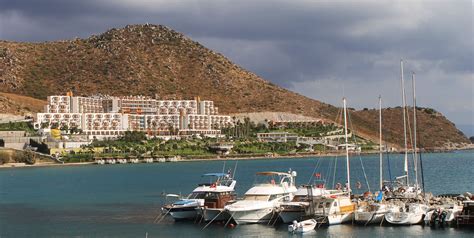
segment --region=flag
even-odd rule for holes
[[[315,173],[314,176],[318,178],[322,177],[321,176],[321,174],[319,173]]]

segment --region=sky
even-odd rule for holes
[[[423,1],[415,0],[384,1],[316,0],[309,1],[289,0],[284,1],[274,0],[214,0],[167,0],[0,0],[0,40],[37,42],[89,37],[93,34],[99,34],[113,27],[118,28],[130,24],[159,24],[168,26],[188,36],[209,48],[223,54],[239,65],[276,84],[309,97],[339,106],[344,95],[350,107],[359,108],[377,108],[378,96],[382,96],[385,107],[401,106],[400,59],[404,60],[407,95],[411,98],[411,74],[415,71],[416,79],[417,106],[435,108],[444,114],[469,136],[474,135],[474,50],[473,5],[471,0],[460,0],[456,1],[440,0]]]

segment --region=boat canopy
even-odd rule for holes
[[[166,197],[178,197],[176,198],[182,197],[180,195],[176,194],[166,194]]]
[[[204,176],[202,177],[207,176],[222,177],[228,175],[227,173],[208,173],[201,175]]]
[[[275,175],[280,176],[292,176],[288,173],[280,172],[266,171],[264,172],[259,172],[255,173],[258,175],[269,176]]]

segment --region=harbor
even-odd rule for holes
[[[33,168],[25,169],[0,169],[0,178],[2,189],[0,205],[0,229],[2,236],[41,237],[58,236],[62,237],[95,235],[100,236],[129,237],[145,237],[145,232],[150,237],[210,237],[247,236],[257,232],[263,237],[288,237],[288,224],[278,223],[274,225],[260,224],[239,225],[232,228],[226,227],[222,224],[213,223],[203,230],[206,222],[183,221],[175,223],[170,215],[158,224],[155,220],[165,202],[164,193],[173,193],[187,196],[203,179],[203,174],[217,171],[221,173],[224,161],[188,162],[183,161],[178,163],[127,164],[116,164],[112,166],[99,166],[95,165]],[[467,191],[474,191],[473,184],[468,182],[474,168],[472,151],[460,151],[448,153],[433,153],[424,155],[425,189],[435,196],[443,194],[461,194]],[[345,224],[319,227],[316,231],[316,236],[351,236],[355,237],[372,236],[396,237],[407,236],[456,237],[472,237],[472,229],[454,226],[434,227],[420,225],[404,226],[391,226],[387,224],[359,225],[350,223]],[[296,186],[308,183],[308,179],[315,176],[313,172],[318,157],[311,158],[267,160],[269,159],[226,161],[226,168],[233,168],[238,163],[235,173],[235,193],[239,199],[255,183],[255,173],[263,171],[286,171],[290,168],[298,173],[296,179]],[[375,187],[378,182],[378,155],[361,155],[370,185]],[[351,177],[356,181],[363,180],[359,158],[355,157],[351,162]],[[403,172],[403,155],[391,155],[390,160],[393,174]],[[319,171],[327,171],[334,163],[335,157],[321,157]],[[340,155],[337,159],[337,167],[344,171],[344,157]],[[360,189],[353,187],[354,194],[363,194],[367,188],[364,186]],[[343,181],[345,176],[336,174],[336,181]],[[448,160],[451,166],[444,166]],[[42,188],[33,190],[32,186]],[[388,168],[383,171],[388,175]],[[440,173],[446,174],[441,178]],[[324,177],[326,172],[321,172]]]

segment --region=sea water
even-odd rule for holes
[[[226,229],[223,225],[214,224],[203,230],[204,224],[196,224],[192,222],[176,222],[167,218],[158,224],[153,223],[163,202],[162,193],[180,193],[184,195],[190,193],[203,179],[200,175],[210,172],[221,172],[236,167],[235,176],[237,182],[236,191],[240,198],[251,187],[255,180],[255,173],[259,171],[277,171],[286,172],[291,169],[298,172],[296,180],[297,184],[308,183],[315,173],[320,173],[330,187],[337,182],[345,184],[346,171],[345,157],[335,157],[270,159],[185,162],[171,163],[68,166],[0,169],[0,237],[169,237],[290,237],[285,224],[272,226],[266,224],[244,225]],[[426,190],[435,194],[474,192],[474,151],[459,151],[448,153],[422,154]],[[432,228],[419,225],[409,226],[359,226],[348,224],[321,228],[306,236],[334,237],[474,237],[474,230],[465,228]],[[369,189],[376,192],[379,181],[379,155],[350,156],[351,184],[355,193],[361,193]],[[403,175],[403,156],[399,154],[392,154],[388,158],[384,155],[384,178]],[[362,186],[359,190],[356,185],[358,181]],[[410,180],[414,181],[414,175],[410,173]],[[409,169],[414,168],[411,161]],[[364,181],[366,176],[369,184]]]

